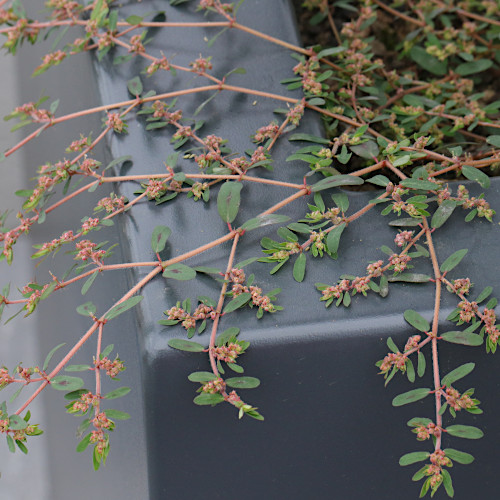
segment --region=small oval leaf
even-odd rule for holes
[[[406,310],[404,313],[404,317],[407,322],[411,325],[418,330],[422,332],[426,332],[430,331],[431,327],[428,321],[424,318],[417,312],[413,310]]]
[[[408,453],[404,455],[400,458],[399,463],[402,466],[410,465],[418,462],[425,461],[430,456],[429,452],[411,452],[413,453]]]
[[[431,389],[427,388],[418,388],[420,389],[415,389],[399,395],[394,398],[392,402],[392,406],[400,406],[404,405],[420,400],[424,398],[430,394]]]
[[[230,378],[225,380],[227,386],[234,388],[241,389],[250,389],[258,387],[260,384],[260,380],[254,377],[236,377]]]
[[[203,352],[205,349],[205,347],[199,343],[182,339],[171,339],[167,342],[169,346],[175,349],[191,352]]]
[[[448,434],[452,436],[468,439],[478,439],[483,437],[484,433],[480,429],[473,426],[461,425],[452,425],[445,429]]]

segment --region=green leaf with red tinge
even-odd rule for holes
[[[50,386],[57,390],[71,392],[79,389],[83,387],[84,383],[82,379],[78,377],[66,376],[62,375],[54,377],[50,381]]]
[[[240,194],[243,184],[239,182],[225,182],[221,187],[218,194],[217,203],[218,212],[222,220],[227,223],[231,223],[236,217],[238,213],[241,200]]]
[[[452,436],[457,437],[468,439],[479,439],[483,437],[484,433],[478,428],[473,426],[461,425],[453,425],[446,428],[445,430],[448,434]]]
[[[151,245],[153,252],[158,253],[164,250],[167,240],[171,233],[171,229],[166,226],[161,225],[156,227],[153,231],[151,241]]]
[[[186,265],[180,263],[176,263],[170,265],[166,267],[163,273],[163,277],[183,281],[193,280],[196,276],[196,271],[192,268]]]
[[[418,388],[420,389],[415,389],[399,395],[394,398],[392,402],[392,405],[397,407],[421,400],[429,395],[432,389],[426,388]]]
[[[441,334],[441,338],[447,342],[465,345],[473,346],[477,346],[482,345],[483,339],[480,335],[469,332],[463,331],[452,331]]]

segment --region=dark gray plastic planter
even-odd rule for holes
[[[389,335],[401,346],[413,332],[402,316],[405,309],[414,309],[431,320],[434,297],[432,285],[391,284],[388,298],[355,296],[349,309],[324,308],[313,285],[316,281],[334,283],[341,273],[361,274],[369,261],[384,257],[379,246],[391,243],[395,232],[375,210],[347,228],[341,242],[339,259],[309,263],[305,283],[297,284],[292,278],[290,264],[271,278],[268,265],[255,263],[248,267],[264,290],[282,287],[278,302],[285,310],[257,321],[253,310],[222,317],[220,329],[235,325],[252,345],[241,361],[248,376],[257,376],[263,383],[257,390],[241,391],[241,396],[265,415],[265,423],[246,418],[238,422],[236,410],[228,405],[206,408],[192,404],[197,386],[186,379],[190,372],[209,369],[207,356],[176,351],[167,346],[168,339],[184,337],[183,328],[158,326],[162,312],[180,300],[205,295],[217,298],[220,286],[208,277],[181,284],[159,278],[146,287],[140,308],[106,327],[106,343],[112,342],[129,367],[121,381],[134,387],[135,395],[121,400],[119,409],[132,410],[134,420],[118,424],[107,466],[93,479],[89,454],[73,459],[75,419],[62,415],[62,397],[52,396],[50,413],[67,437],[53,445],[54,499],[74,496],[75,479],[90,486],[86,493],[105,490],[111,498],[146,498],[146,474],[150,500],[242,499],[366,499],[417,498],[421,485],[410,481],[418,466],[399,467],[398,458],[407,452],[430,449],[427,443],[418,443],[405,423],[414,416],[433,418],[433,398],[401,408],[391,407],[392,397],[413,388],[406,379],[396,377],[385,390],[374,363],[388,352],[384,341]],[[245,67],[247,75],[231,75],[231,84],[285,94],[279,80],[291,76],[289,51],[232,30],[223,33],[211,49],[204,49],[204,38],[214,34],[206,29],[158,31],[148,48],[154,53],[176,54],[175,63],[186,65],[203,51],[203,56],[214,54],[214,74],[221,76],[236,67]],[[500,408],[495,370],[499,360],[484,354],[484,348],[441,346],[440,354],[442,374],[468,361],[477,361],[477,367],[466,383],[477,386],[484,416],[459,415],[457,423],[476,424],[485,431],[485,440],[445,440],[445,446],[467,451],[477,457],[473,465],[454,467],[451,471],[458,500],[479,494],[484,499],[495,498],[500,460],[494,453],[500,442],[500,432],[496,422]],[[155,225],[164,224],[173,230],[163,258],[173,257],[227,234],[225,224],[206,206],[184,198],[157,207],[147,202],[136,207],[131,216],[118,225],[125,261],[151,260],[150,237]],[[497,225],[478,220],[464,226],[459,210],[435,237],[440,261],[459,248],[470,250],[453,277],[470,276],[478,291],[491,284],[498,294],[498,270],[496,263]],[[239,152],[251,147],[250,134],[273,119],[274,101],[225,92],[210,102],[199,116],[207,121],[202,132],[228,138],[231,150]],[[143,119],[130,119],[128,136],[113,137],[109,147],[112,158],[132,154],[134,173],[163,171],[162,163],[172,151],[169,140],[172,131],[146,132]],[[296,44],[297,36],[289,4],[285,1],[247,0],[239,12],[240,22]],[[89,326],[85,319],[75,318],[74,307],[87,300],[109,304],[126,291],[124,276],[101,278],[89,298],[76,295],[54,299],[52,303],[71,328],[70,342]],[[126,82],[144,67],[138,58],[128,65],[113,66],[109,60],[96,65],[98,85],[104,104],[129,99]],[[244,186],[238,226],[292,192],[249,183]],[[283,139],[273,152],[275,172],[258,174],[296,183],[304,171],[301,162],[284,162],[295,146]],[[163,90],[197,85],[196,76],[159,74],[144,80],[146,89]],[[275,226],[247,233],[238,248],[237,261],[258,255],[262,236],[275,237]],[[225,268],[230,245],[224,245],[192,259],[189,264]],[[165,2],[153,1],[126,7],[121,15],[165,9]],[[179,99],[178,105],[188,117],[207,96],[195,95]],[[299,131],[321,135],[319,120],[307,113]],[[373,192],[351,192],[352,213],[373,198]],[[500,183],[495,179],[486,196],[495,210],[500,210]],[[306,208],[302,200],[285,209],[294,221],[304,216]],[[176,8],[175,19],[192,20],[195,6]],[[42,313],[41,330],[51,330],[54,312]],[[443,298],[442,323],[456,304],[447,297]],[[189,160],[179,160],[179,167],[186,173],[195,167]],[[128,284],[136,283],[146,272],[139,271],[130,274]],[[136,185],[122,185],[122,193],[131,197]],[[423,385],[432,384],[429,369]],[[54,429],[48,429],[53,444]],[[206,333],[199,340],[208,343]]]

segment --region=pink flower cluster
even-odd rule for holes
[[[75,260],[80,260],[84,261],[91,260],[98,265],[102,265],[102,260],[107,251],[103,250],[96,250],[97,244],[92,242],[89,240],[82,240],[76,243],[76,249],[79,251],[75,257]]]
[[[269,124],[269,125],[259,128],[253,137],[254,142],[259,143],[264,141],[269,138],[274,138],[279,130],[279,125],[274,121]]]
[[[187,312],[181,307],[175,306],[165,312],[169,320],[177,320],[182,321],[182,325],[186,330],[196,327],[196,321],[200,320],[204,320],[208,318],[215,319],[216,315],[215,310],[211,307],[205,304],[201,303],[196,308],[192,315]]]
[[[116,377],[119,373],[125,369],[123,362],[117,357],[112,362],[109,358],[105,357],[99,360],[94,359],[94,365],[98,368],[106,370],[107,375],[112,378]]]
[[[267,312],[275,312],[276,310],[274,304],[272,304],[271,299],[266,295],[262,295],[262,289],[256,286],[247,286],[243,285],[246,279],[244,271],[234,267],[229,274],[229,278],[232,282],[232,293],[234,298],[243,293],[251,293],[251,300],[252,304]]]

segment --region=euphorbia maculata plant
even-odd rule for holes
[[[240,329],[233,326],[220,333],[219,318],[252,307],[259,319],[268,314],[286,314],[279,305],[279,289],[263,290],[258,282],[269,263],[271,275],[290,266],[296,283],[304,280],[307,261],[313,266],[315,258],[337,259],[344,229],[366,214],[393,215],[394,241],[381,248],[388,257],[367,262],[365,276],[335,275],[329,283],[316,283],[318,298],[326,306],[349,307],[354,294],[387,296],[389,282],[429,283],[436,299],[431,322],[410,308],[403,316],[414,330],[404,346],[387,339],[388,354],[376,364],[386,383],[401,373],[412,383],[431,371],[428,387],[420,387],[394,397],[394,407],[431,397],[435,400],[435,415],[408,421],[418,441],[430,440],[427,449],[402,455],[400,465],[425,462],[412,478],[423,481],[421,495],[434,494],[442,484],[449,497],[454,494],[449,468],[455,462],[466,465],[475,459],[467,452],[443,447],[443,437],[477,439],[484,435],[479,428],[452,423],[459,412],[482,413],[472,388],[463,392],[461,380],[476,367],[471,361],[443,375],[438,366],[438,346],[443,342],[473,346],[484,345],[487,353],[496,352],[499,335],[491,286],[470,296],[473,277],[462,277],[461,262],[468,249],[453,248],[441,262],[435,251],[435,237],[454,211],[463,211],[466,223],[481,217],[491,222],[495,213],[484,195],[473,197],[463,184],[449,181],[466,178],[487,189],[491,183],[488,174],[500,165],[500,103],[495,86],[500,62],[500,24],[497,1],[428,1],[408,2],[307,0],[303,3],[312,22],[331,32],[329,46],[297,47],[238,22],[238,5],[212,0],[170,0],[168,22],[163,13],[121,17],[119,4],[104,0],[84,4],[68,0],[47,0],[47,21],[29,19],[20,1],[2,0],[0,14],[5,49],[13,55],[22,43],[34,43],[46,33],[78,28],[77,38],[46,55],[33,74],[38,75],[77,53],[88,51],[100,60],[110,53],[118,64],[135,58],[143,63],[143,73],[128,81],[129,100],[57,117],[57,100],[45,108],[44,99],[19,105],[7,118],[19,121],[13,129],[36,124],[35,130],[3,154],[5,159],[49,128],[90,113],[101,114],[104,128],[61,146],[61,161],[38,166],[34,185],[16,193],[25,199],[15,227],[7,227],[7,212],[0,219],[1,260],[13,263],[16,242],[74,197],[99,188],[105,195],[78,228],[61,228],[61,236],[36,246],[33,259],[56,254],[62,247],[72,253],[77,264],[60,276],[43,277],[20,286],[18,294],[5,285],[0,296],[0,313],[17,308],[26,317],[64,289],[81,285],[85,295],[101,272],[143,266],[152,270],[104,312],[88,301],[76,311],[89,317],[90,327],[73,347],[60,356],[60,345],[51,350],[41,365],[31,367],[13,366],[0,368],[0,388],[19,388],[0,408],[0,429],[11,451],[27,451],[27,438],[43,432],[32,422],[28,405],[48,387],[66,392],[68,413],[83,417],[77,452],[91,446],[95,470],[106,461],[110,447],[109,433],[127,413],[109,408],[110,400],[128,394],[128,386],[103,393],[103,377],[116,378],[126,366],[111,346],[103,347],[107,323],[142,301],[141,291],[160,272],[166,280],[188,281],[202,274],[214,277],[219,297],[198,296],[196,305],[188,298],[158,313],[159,324],[176,328],[180,338],[169,341],[169,347],[206,356],[206,371],[191,373],[188,378],[197,385],[196,405],[233,405],[239,415],[265,420],[259,411],[240,394],[241,390],[259,387],[260,379],[245,375],[241,362],[250,345],[239,337]],[[220,30],[242,31],[288,49],[295,59],[280,94],[230,84],[230,74],[217,78],[217,60],[201,56],[186,67],[174,63],[170,55],[148,49],[148,29],[196,27],[213,28],[215,45]],[[161,260],[172,229],[158,225],[151,235],[151,255],[144,262],[105,264],[112,248],[95,234],[130,212],[140,201],[160,205],[183,195],[208,206],[227,224],[227,234],[187,253]],[[247,152],[230,151],[227,138],[203,134],[203,122],[183,117],[183,97],[201,92],[213,97],[219,92],[239,93],[274,100],[283,107],[257,130],[248,130],[255,147]],[[174,147],[184,153],[180,169],[178,153],[167,158],[165,173],[113,176],[110,169],[128,158],[119,158],[107,166],[92,155],[94,147],[110,134],[127,134],[127,123],[144,114],[146,130],[169,129]],[[288,189],[293,193],[238,227],[232,223],[246,209],[239,196],[249,181]],[[302,161],[304,167],[296,183],[261,177],[259,171],[272,169],[274,143],[286,140],[303,143],[288,159]],[[194,73],[207,84],[160,93],[143,91],[144,80],[158,71]],[[245,233],[269,224],[280,224],[277,241],[265,236],[252,259],[235,264],[238,247],[245,244]],[[233,242],[225,269],[188,266],[187,260],[226,242]],[[338,187],[366,184],[374,186],[374,200],[356,212],[349,211],[349,192]],[[325,124],[325,135],[320,137],[299,128],[303,113],[319,113]],[[454,294],[458,308],[446,319],[456,326],[439,328],[442,293]],[[96,340],[96,356],[84,364],[69,364],[85,342]],[[201,15],[198,23],[176,23],[176,5],[187,4]],[[291,221],[285,212],[289,204],[304,204],[303,219]],[[119,194],[120,183],[137,183],[133,200]],[[35,390],[16,410],[10,408],[26,385]],[[418,273],[418,260],[430,259],[433,274]],[[287,96],[287,89],[303,89],[302,98]],[[85,380],[62,372],[86,372]],[[92,377],[93,389],[82,388]],[[252,264],[255,274],[242,269]],[[76,178],[83,184],[74,188]]]

